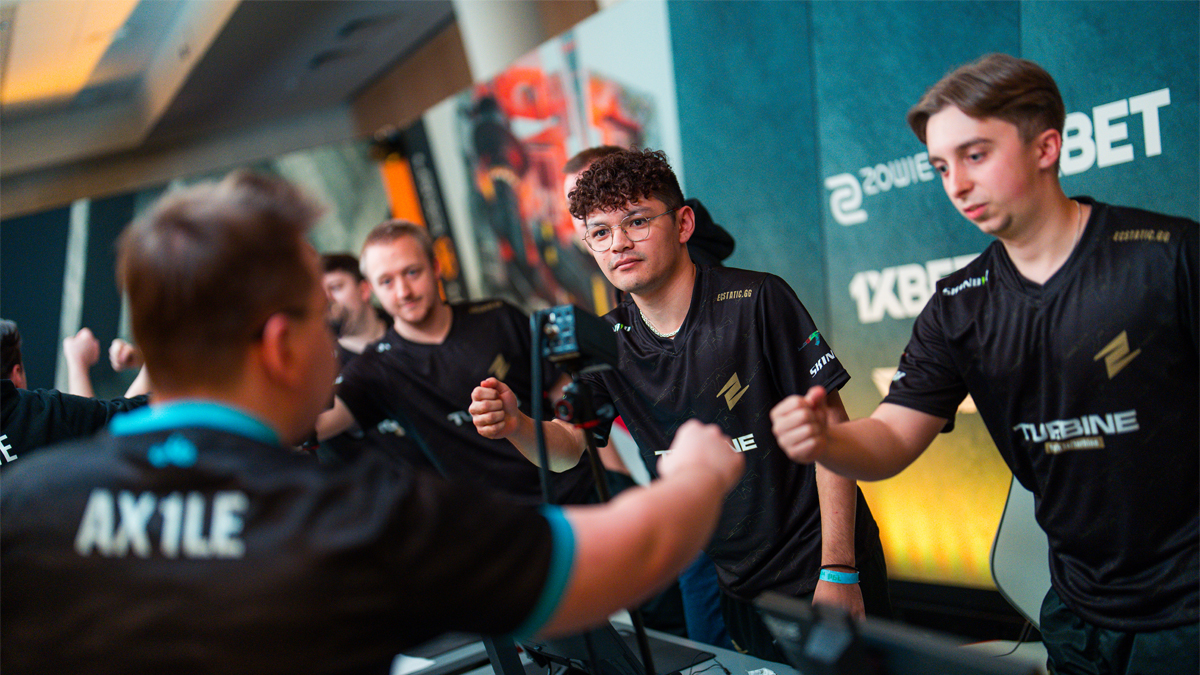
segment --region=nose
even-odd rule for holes
[[[973,182],[966,173],[959,167],[950,167],[946,170],[950,173],[946,178],[946,184],[948,189],[953,197],[963,198],[969,193],[973,186]]]
[[[612,242],[611,251],[622,251],[632,247],[633,243],[629,238],[624,227],[620,226],[612,227]]]

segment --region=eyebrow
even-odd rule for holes
[[[968,147],[982,143],[995,143],[994,139],[983,137],[975,137],[959,144],[953,148],[954,154],[959,154]],[[932,162],[937,160],[946,161],[941,156],[930,154],[928,157],[928,161]]]
[[[629,217],[649,210],[648,206],[644,205],[640,205],[632,207],[625,211],[622,217],[618,222],[622,222]],[[585,221],[585,228],[589,229],[592,227],[602,225],[608,225],[605,223],[597,223],[593,221]]]

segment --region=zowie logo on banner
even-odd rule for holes
[[[1060,169],[1063,175],[1079,174],[1095,166],[1101,168],[1134,161],[1135,155],[1134,145],[1130,142],[1126,117],[1140,114],[1143,128],[1143,150],[1146,157],[1158,156],[1163,152],[1158,109],[1171,105],[1170,89],[1164,88],[1158,90],[1095,106],[1090,114],[1075,111],[1066,116]],[[832,217],[839,225],[850,226],[867,222],[868,214],[863,206],[864,198],[923,182],[930,182],[938,176],[929,164],[927,152],[858,168],[857,174],[843,173],[827,177],[823,185],[829,192],[829,206]]]

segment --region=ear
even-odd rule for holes
[[[261,364],[265,374],[271,380],[289,386],[297,386],[300,370],[296,367],[298,358],[296,340],[298,335],[292,319],[281,312],[277,312],[268,319],[264,327],[258,350],[260,354]]]
[[[372,288],[370,282],[365,279],[359,282],[359,287],[360,299],[364,302],[369,302],[372,295]]]
[[[686,244],[694,233],[695,223],[695,215],[691,207],[684,205],[677,212],[678,216],[677,221],[680,229],[679,238],[680,243]]]
[[[27,389],[27,382],[23,364],[15,364],[12,369],[10,378],[14,386],[19,389]]]
[[[1057,129],[1047,129],[1033,139],[1032,144],[1037,155],[1038,169],[1052,169],[1056,167],[1062,150],[1062,135]]]

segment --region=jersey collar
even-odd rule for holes
[[[203,427],[240,435],[269,445],[280,445],[279,438],[273,430],[261,421],[244,412],[217,402],[201,400],[183,400],[166,404],[150,406],[115,416],[109,426],[110,433],[114,436],[122,436],[171,430],[187,427]]]

